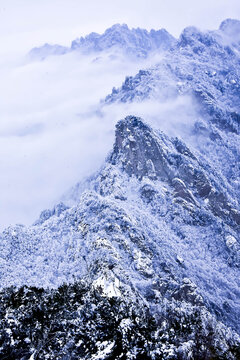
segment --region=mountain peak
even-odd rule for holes
[[[166,156],[160,143],[161,139],[160,137],[155,135],[154,131],[147,125],[143,122],[141,118],[133,116],[128,116],[123,120],[119,121],[116,126],[116,136],[113,153],[110,158],[110,162],[113,164],[121,164],[123,170],[127,172],[130,176],[134,175],[140,179],[145,176],[152,178],[160,177],[163,180],[169,180],[169,171],[166,160]]]
[[[175,38],[166,31],[162,29],[157,31],[153,30],[149,32],[145,29],[138,28],[134,29],[135,28],[130,29],[126,24],[115,24],[109,28],[102,34],[93,33],[85,37],[81,37],[73,41],[71,47],[72,50],[79,50],[84,53],[94,51],[99,52],[117,47],[118,48],[125,51],[127,55],[142,57],[146,57],[151,51],[160,50],[165,50],[170,48],[176,40]]]
[[[170,49],[176,43],[176,39],[164,29],[156,30],[148,30],[140,28],[129,28],[127,24],[121,24],[117,23],[108,28],[101,34],[94,32],[92,32],[84,37],[82,36],[73,40],[70,48],[59,45],[54,45],[46,44],[42,46],[33,48],[29,54],[32,59],[44,59],[50,55],[62,55],[74,51],[79,51],[83,54],[99,53],[105,51],[114,50],[112,51],[119,50],[127,56],[134,59],[147,57],[151,52],[158,51],[164,51]]]
[[[129,30],[130,32],[128,25],[124,23],[125,24],[121,24],[117,23],[113,25],[110,28],[106,29],[105,33],[108,32],[114,31],[117,30],[117,31],[122,30]]]
[[[216,41],[214,37],[210,32],[206,31],[202,31],[197,28],[193,26],[188,26],[190,27],[185,28],[181,34],[179,43],[180,47],[185,47],[189,45],[194,48],[194,52],[201,53],[205,48],[210,47],[214,44],[216,43]]]
[[[236,34],[238,32],[239,34],[240,30],[240,21],[236,19],[233,19],[229,18],[225,20],[220,24],[220,25],[219,29],[224,32],[228,34],[227,35],[231,36]]]
[[[227,19],[223,21],[220,26],[219,29],[222,34],[226,44],[228,44],[226,45],[232,44],[235,48],[236,46],[239,52],[240,33],[240,21],[235,19]]]

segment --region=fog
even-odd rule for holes
[[[107,53],[100,57],[92,56],[82,56],[72,53],[62,56],[50,57],[43,61],[30,62],[25,58],[18,63],[10,62],[2,62],[0,73],[2,84],[0,91],[1,102],[0,107],[1,118],[0,129],[0,138],[1,144],[0,151],[1,227],[11,224],[18,223],[30,224],[36,218],[42,209],[53,206],[67,189],[81,179],[97,169],[103,162],[114,141],[114,125],[120,117],[113,111],[106,111],[104,116],[98,117],[97,112],[101,99],[110,92],[113,86],[120,86],[126,74],[133,75],[145,64],[124,61],[119,57],[113,61]]]
[[[0,224],[2,228],[10,224],[20,223],[29,224],[37,218],[41,210],[53,206],[60,199],[62,194],[77,182],[98,169],[111,149],[114,141],[114,130],[116,122],[128,114],[133,114],[144,117],[146,121],[158,127],[172,135],[172,130],[176,128],[177,121],[182,127],[183,119],[176,119],[176,109],[184,115],[184,122],[192,118],[188,99],[177,99],[162,104],[150,101],[132,105],[121,104],[105,106],[100,105],[100,100],[110,93],[113,86],[120,86],[126,75],[133,75],[141,68],[149,65],[149,60],[135,62],[118,57],[114,59],[107,52],[99,57],[94,56],[82,56],[77,53],[71,53],[63,56],[52,56],[42,61],[30,61],[26,58],[19,63],[2,64],[0,74],[4,85],[0,91],[1,102],[0,107],[1,118],[0,129],[0,159],[1,219]],[[159,60],[158,56],[155,61]]]

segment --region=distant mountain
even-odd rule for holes
[[[28,55],[31,58],[29,59],[43,60],[47,57],[53,55],[63,55],[69,52],[69,48],[59,45],[51,45],[47,43],[40,47],[36,47],[31,50]]]
[[[141,57],[147,57],[149,53],[155,50],[167,50],[175,43],[175,39],[165,29],[148,31],[144,29],[136,28],[138,29],[129,29],[127,25],[123,25],[115,24],[101,35],[94,33],[92,33],[84,38],[82,37],[72,42],[71,49],[82,51],[87,53],[92,52],[99,52],[110,49],[115,47],[123,50],[127,55]]]
[[[213,113],[213,122],[234,132],[239,132],[239,119],[237,114],[240,106],[239,95],[239,53],[236,48],[237,44],[235,40],[226,45],[226,39],[225,34],[231,33],[231,28],[235,32],[237,23],[239,27],[240,21],[228,21],[222,23],[219,31],[213,32],[202,32],[193,27],[185,28],[176,44],[157,65],[149,69],[140,70],[138,74],[134,77],[127,77],[121,88],[117,89],[114,88],[112,94],[107,97],[106,102],[124,102],[141,101],[147,98],[154,98],[161,101],[181,95],[192,95],[197,102],[201,104],[209,114]]]
[[[129,29],[127,25],[116,24],[109,28],[102,34],[92,33],[85,37],[81,37],[73,41],[70,48],[65,47],[58,45],[52,45],[46,44],[40,47],[32,49],[29,54],[31,58],[43,59],[48,56],[53,55],[62,55],[72,51],[78,51],[83,54],[100,53],[104,51],[114,50],[123,52],[126,56],[136,58],[136,57],[145,58],[151,53],[155,51],[163,51],[172,47],[176,41],[174,37],[168,33],[165,29],[148,31],[144,29],[136,28],[138,29]]]

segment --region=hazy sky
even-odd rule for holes
[[[79,0],[0,0],[0,30],[1,52],[6,51],[11,52],[17,49],[26,49],[35,45],[39,45],[45,42],[56,42],[64,44],[69,44],[71,40],[81,35],[94,31],[100,32],[115,23],[127,23],[130,27],[165,28],[174,35],[178,36],[182,29],[189,25],[195,25],[203,29],[212,29],[217,28],[222,20],[229,17],[236,18],[240,18],[240,0],[203,0],[199,1],[189,0],[92,0],[85,1]]]

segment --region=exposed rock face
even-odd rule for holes
[[[174,195],[175,197],[179,197],[185,200],[186,201],[191,202],[195,205],[196,205],[196,201],[193,196],[192,194],[187,188],[184,182],[181,180],[177,178],[175,178],[172,180],[172,184],[175,190]]]
[[[204,164],[200,164],[196,158],[180,140],[176,139],[172,141],[165,135],[161,133],[156,133],[148,126],[143,123],[140,119],[133,116],[129,116],[125,120],[118,122],[116,130],[116,141],[114,146],[114,150],[110,158],[110,162],[114,165],[121,164],[122,169],[130,176],[134,175],[141,180],[144,176],[154,180],[167,181],[175,190],[174,196],[196,205],[197,201],[194,197],[194,195],[209,202],[209,207],[214,214],[224,219],[231,225],[240,225],[239,218],[240,214],[224,193],[215,189],[220,189],[220,184],[216,180],[212,183],[208,180]]]
[[[169,180],[171,177],[171,171],[168,164],[164,150],[159,141],[160,139],[155,136],[151,129],[138,118],[130,116],[123,121],[117,124],[116,139],[114,151],[110,160],[112,164],[121,163],[124,170],[129,176],[134,175],[141,180],[145,176],[149,177],[153,179],[159,178],[163,180]]]

